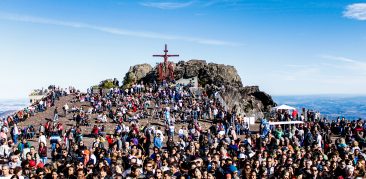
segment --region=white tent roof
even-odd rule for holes
[[[296,108],[286,105],[282,105],[274,107],[275,110],[296,110]]]

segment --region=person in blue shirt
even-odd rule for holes
[[[160,133],[156,133],[158,134],[154,137],[154,146],[160,149],[162,148],[162,141],[160,135]]]

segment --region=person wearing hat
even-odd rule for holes
[[[227,174],[230,174],[231,176],[231,178],[235,179],[239,179],[239,176],[237,167],[233,165],[230,165],[228,168]]]

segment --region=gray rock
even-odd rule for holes
[[[124,78],[124,87],[129,87],[132,83],[140,81],[148,75],[153,69],[151,65],[146,63],[144,64],[140,64],[133,66],[131,66],[129,70],[126,74]]]
[[[186,62],[181,61],[176,64],[175,73],[175,79],[179,79],[183,77],[185,78],[189,78],[193,77],[198,76],[201,85],[204,86],[207,84],[213,84],[217,86],[225,85],[229,84],[238,87],[242,87],[243,85],[240,77],[237,73],[235,67],[227,65],[211,63],[207,63],[206,61],[202,60],[191,60]]]
[[[222,64],[208,63],[204,60],[193,60],[176,62],[174,69],[175,69],[174,74],[175,79],[177,80],[183,77],[186,78],[191,78],[197,76],[199,80],[199,85],[204,88],[208,94],[212,94],[215,92],[219,92],[222,97],[225,101],[230,111],[233,110],[248,114],[264,115],[264,113],[269,112],[271,108],[276,105],[271,96],[264,92],[259,90],[259,86],[244,86],[234,66],[226,65]],[[132,66],[124,79],[124,86],[134,82],[144,81],[146,83],[152,83],[156,78],[156,68],[153,69],[150,65],[146,64]]]

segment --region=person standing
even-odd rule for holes
[[[56,107],[54,111],[54,117],[53,121],[56,122],[54,121],[58,121],[58,107]]]
[[[50,138],[50,142],[52,150],[53,151],[54,151],[56,147],[57,146],[55,145],[61,141],[61,139],[57,132],[52,132]]]
[[[154,138],[154,147],[158,148],[159,149],[163,148],[162,147],[162,141],[160,135],[162,134],[158,133],[157,134]]]
[[[13,129],[12,127],[11,133],[14,143],[14,144],[18,144],[17,143],[19,132],[18,128],[16,124],[14,124]]]
[[[38,142],[39,144],[43,142],[46,147],[47,145],[47,141],[46,137],[42,131],[41,133],[40,131],[39,136]]]
[[[165,115],[165,124],[168,125],[170,124],[170,108],[168,107],[167,106],[164,113]]]
[[[169,135],[170,137],[174,137],[175,129],[175,127],[172,121],[169,126]]]
[[[65,118],[67,116],[69,108],[68,104],[66,103],[63,107]]]
[[[47,148],[45,144],[46,143],[40,142],[38,152],[41,160],[43,164],[46,164],[47,162]]]

